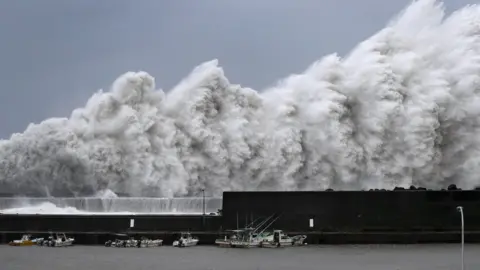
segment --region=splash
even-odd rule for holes
[[[69,215],[79,215],[85,213],[73,207],[58,207],[54,204],[46,202],[47,203],[42,203],[38,205],[15,208],[5,209],[0,210],[0,214],[43,214],[56,215],[60,214]],[[120,213],[126,215],[131,213]]]
[[[344,59],[332,53],[314,63],[303,73],[290,76],[271,89],[259,92],[230,83],[215,60],[201,64],[171,91],[155,90],[155,79],[145,72],[128,72],[116,80],[109,92],[100,91],[90,98],[84,108],[74,110],[69,118],[49,119],[39,124],[32,124],[21,134],[13,134],[9,140],[0,141],[0,187],[18,194],[37,194],[49,196],[84,196],[107,190],[132,196],[198,196],[203,188],[208,195],[218,195],[227,190],[300,190],[386,188],[414,185],[435,189],[456,183],[460,188],[471,188],[479,184],[480,160],[480,6],[466,6],[447,17],[442,3],[432,0],[420,0],[412,3],[383,29],[360,44]]]
[[[10,198],[0,197],[0,214],[58,214],[93,215],[97,214],[102,215],[132,215],[137,214],[160,215],[202,215],[204,210],[207,215],[212,215],[217,213],[222,207],[222,198],[206,198],[200,197],[178,198],[138,198],[132,197],[126,198],[98,197],[89,197],[63,198],[59,197],[53,198],[24,198],[20,197]]]

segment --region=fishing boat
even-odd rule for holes
[[[265,235],[263,231],[258,232],[260,227],[255,228],[248,228],[233,230],[227,230],[227,235],[224,236],[224,238],[220,238],[215,240],[215,244],[221,247],[243,248],[260,247],[264,239]]]
[[[173,244],[174,247],[189,247],[194,246],[198,244],[199,240],[197,237],[193,237],[190,233],[186,232],[188,233],[181,233],[181,235],[179,239],[174,241]]]
[[[115,240],[109,240],[105,242],[105,246],[108,247],[136,247],[138,241],[136,240],[132,237],[130,237],[126,234],[115,234]]]
[[[261,247],[271,248],[272,247],[280,247],[297,246],[304,245],[304,240],[305,242],[306,236],[304,235],[300,235],[292,237],[291,237],[286,234],[281,230],[274,230],[272,234],[267,235],[263,237],[263,240],[261,244]]]
[[[137,243],[137,247],[155,247],[162,246],[163,244],[163,240],[161,239],[149,239],[145,237],[142,237]]]
[[[215,244],[221,247],[230,247],[230,243],[232,236],[229,236],[225,235],[224,238],[219,238],[215,240]]]
[[[253,229],[249,228],[244,228],[246,229],[229,230],[226,232],[230,234],[222,239],[216,239],[215,243],[221,247],[244,248],[259,247],[262,240],[258,235],[253,233]]]
[[[38,242],[39,245],[51,247],[59,247],[72,246],[74,241],[74,238],[68,237],[63,233],[55,233],[57,234],[52,234],[46,239],[40,242]]]
[[[114,247],[137,247],[139,242],[139,241],[134,239],[133,237],[130,237],[126,239],[117,239],[114,244]]]
[[[163,244],[163,240],[161,239],[149,239],[145,237],[141,237],[138,241],[134,237],[127,234],[115,234],[115,240],[109,240],[105,242],[105,246],[108,247],[125,247],[123,248],[135,247],[139,248],[144,247],[155,247],[162,246]]]
[[[252,227],[255,222],[253,222],[247,227],[243,229],[231,230],[226,231],[228,235],[226,235],[222,238],[216,239],[215,243],[221,247],[238,247],[242,248],[261,247],[278,247],[297,246],[304,245],[304,241],[306,240],[306,235],[299,235],[291,237],[286,234],[281,230],[275,230],[271,233],[265,231],[280,217],[274,214],[261,222],[256,226]]]
[[[224,236],[224,238],[216,239],[215,243],[221,247],[234,247],[243,248],[260,247],[262,242],[264,241],[264,231],[274,223],[279,217],[274,218],[276,215],[272,215],[261,222],[257,225],[253,227],[256,221],[254,221],[243,229],[227,230],[228,235]]]
[[[43,241],[43,238],[38,238],[32,239],[32,236],[29,234],[24,234],[20,240],[14,240],[10,242],[9,243],[10,246],[31,246],[35,245],[39,242]]]
[[[243,248],[260,247],[261,243],[263,242],[263,238],[261,234],[258,234],[254,233],[255,230],[251,228],[247,228],[243,230],[236,230],[236,233],[233,238],[230,239],[230,247],[237,248]]]

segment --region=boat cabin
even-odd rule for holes
[[[52,239],[64,241],[68,240],[67,239],[67,238],[65,234],[66,233],[56,233],[54,238],[52,234]]]
[[[192,238],[192,237],[191,233],[187,232],[182,232],[180,236],[180,238],[189,239],[187,238]]]
[[[284,234],[282,230],[275,230],[273,231],[274,239],[287,239],[288,237],[288,235]]]
[[[229,239],[231,240],[246,241],[250,241],[250,239],[255,237],[256,234],[253,233],[254,229],[252,228],[244,228],[246,229],[229,230],[230,234],[229,235]]]
[[[29,241],[31,239],[31,235],[27,234],[26,234],[22,235],[22,236],[20,241],[24,242],[25,241]]]

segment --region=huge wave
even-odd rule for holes
[[[215,60],[201,64],[171,91],[155,90],[155,79],[146,72],[128,72],[117,79],[109,92],[100,91],[92,96],[84,107],[74,110],[69,118],[48,119],[39,124],[30,124],[23,134],[13,134],[9,140],[0,141],[0,188],[18,194],[35,193],[50,196],[79,196],[105,190],[137,196],[159,196],[164,197],[198,195],[203,188],[209,195],[217,195],[226,190],[303,190],[383,188],[414,185],[437,188],[451,184],[470,189],[480,183],[480,48],[480,6],[466,6],[447,17],[442,3],[432,0],[415,1],[379,32],[361,43],[348,56],[328,55],[313,64],[303,73],[289,76],[270,89],[259,92],[230,83]]]

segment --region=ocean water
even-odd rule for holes
[[[156,248],[108,248],[101,246],[77,246],[61,248],[35,247],[11,247],[6,245],[0,246],[1,270],[23,270],[28,269],[43,270],[86,269],[117,270],[121,269],[136,270],[151,270],[155,269],[168,270],[235,270],[239,269],[292,270],[321,269],[334,270],[422,270],[461,269],[461,256],[459,243],[446,245],[356,245],[334,246],[311,246],[275,249],[229,249],[210,246],[198,246],[190,248],[180,249],[167,246]],[[466,269],[480,269],[480,245],[465,245],[465,263]]]

